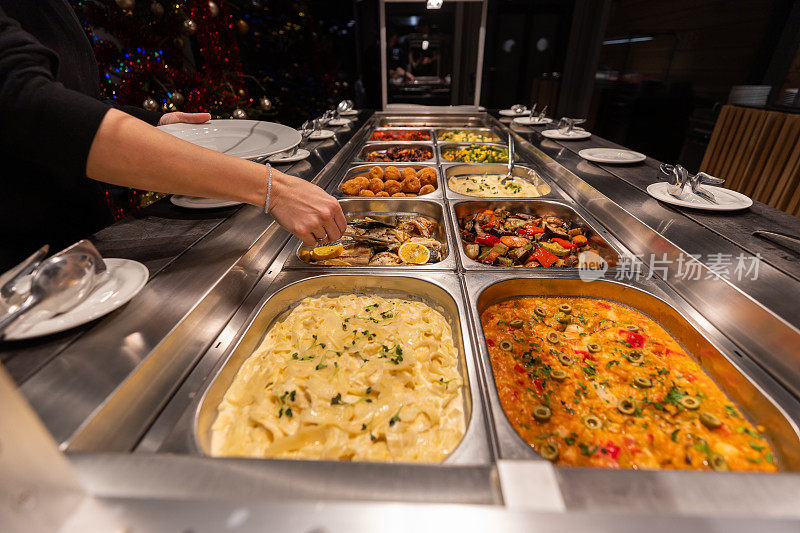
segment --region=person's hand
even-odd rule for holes
[[[173,112],[162,115],[158,123],[159,126],[178,123],[197,124],[201,124],[210,121],[212,116],[208,113],[195,113]]]
[[[298,237],[307,245],[311,246],[336,241],[341,237],[346,228],[346,220],[338,201],[319,187],[302,179],[274,171],[272,192],[270,199],[269,212],[280,225]]]

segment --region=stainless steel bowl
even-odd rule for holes
[[[462,199],[466,200],[483,198],[477,195],[470,195],[453,191],[450,187],[450,178],[468,175],[495,174],[505,175],[507,171],[507,165],[503,163],[471,164],[465,164],[460,163],[454,164],[443,165],[444,171],[444,181],[447,185],[447,197],[452,200],[455,199]],[[541,195],[534,197],[529,197],[509,196],[508,198],[522,199],[533,198],[537,198],[549,196],[556,196],[549,183],[537,172],[533,168],[517,164],[513,169],[513,175],[521,178],[529,182],[535,186]],[[492,199],[501,197],[490,197]]]
[[[439,198],[443,197],[443,191],[445,187],[442,183],[442,178],[437,166],[429,164],[405,163],[371,163],[369,164],[361,164],[354,166],[347,170],[342,180],[336,183],[336,187],[332,190],[334,196],[346,198],[360,198],[358,197],[345,194],[341,188],[344,183],[350,179],[362,174],[367,174],[372,167],[377,166],[384,168],[389,166],[393,166],[397,168],[402,172],[403,168],[410,167],[416,170],[423,168],[432,168],[436,173],[436,187],[434,192],[428,194],[409,197],[412,198]]]
[[[371,162],[366,159],[367,154],[371,152],[383,152],[395,147],[402,148],[416,148],[430,151],[432,157],[418,161],[398,161],[398,163],[404,162],[411,163],[437,163],[436,154],[433,143],[413,142],[369,142],[360,150],[356,156],[355,161],[362,162]],[[390,161],[379,161],[371,163],[390,164],[395,163]]]

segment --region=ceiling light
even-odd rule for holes
[[[427,9],[438,9],[442,8],[443,0],[427,0]]]
[[[430,44],[428,40],[423,40],[421,44],[421,46],[422,50],[426,50],[429,48],[429,44]]]

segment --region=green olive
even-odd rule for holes
[[[598,417],[594,415],[585,415],[582,419],[583,424],[590,430],[596,430],[602,428],[602,420]]]
[[[587,346],[587,350],[591,353],[597,353],[601,351],[601,347],[600,344],[596,343],[588,343]]]
[[[500,350],[501,349],[505,351],[512,351],[513,347],[513,345],[511,341],[507,340],[504,340],[499,343]]]
[[[639,331],[640,328],[637,326],[633,324],[627,324],[623,326],[626,330],[633,332],[635,332]]]
[[[571,366],[573,361],[571,357],[565,354],[559,354],[558,359],[560,363],[566,366]]]
[[[633,415],[636,411],[636,407],[634,402],[630,399],[624,398],[619,401],[617,407],[620,412],[627,415]]]
[[[701,423],[707,427],[711,429],[716,429],[722,425],[722,421],[715,415],[709,412],[703,412],[699,413],[699,418]]]
[[[726,459],[723,455],[715,453],[709,457],[709,465],[713,470],[718,471],[727,471],[728,467]]]
[[[509,322],[509,326],[512,328],[516,329],[520,329],[524,326],[524,321],[520,319],[514,319]]]
[[[698,409],[701,403],[699,399],[695,397],[691,396],[683,396],[679,401],[682,407],[690,410],[694,410]]]
[[[553,344],[558,344],[560,340],[558,333],[554,331],[551,331],[547,333],[546,337],[547,341]]]
[[[653,386],[652,380],[646,377],[642,376],[636,376],[633,380],[634,385],[640,388],[649,388]]]
[[[552,411],[546,406],[541,405],[534,407],[532,414],[535,420],[541,422],[545,422],[549,420],[552,416]]]
[[[572,308],[571,305],[567,304],[562,304],[558,306],[559,311],[560,311],[566,314],[570,314],[572,312]]]
[[[558,323],[567,325],[571,323],[571,318],[568,316],[562,316],[557,318],[557,321]]]
[[[642,351],[638,350],[633,350],[628,353],[624,355],[631,363],[637,364],[641,364],[644,360],[644,355]]]
[[[546,309],[540,306],[538,306],[534,308],[535,315],[536,314],[542,317],[543,317],[547,316],[547,313]]]
[[[555,380],[561,382],[559,381],[564,381],[568,376],[567,372],[561,369],[555,368],[557,369],[551,369],[550,372],[550,377]]]
[[[556,461],[559,456],[559,452],[558,448],[555,444],[551,443],[544,443],[540,448],[539,452],[542,457],[548,460],[552,461]]]

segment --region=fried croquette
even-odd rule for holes
[[[358,179],[351,179],[344,182],[341,187],[341,190],[344,194],[356,196],[362,188]]]
[[[397,167],[391,166],[387,166],[384,170],[384,181],[393,180],[398,181],[402,181],[401,177],[400,172]]]
[[[418,177],[422,186],[429,185],[436,186],[436,172],[431,168],[427,167],[420,170],[418,174]]]
[[[369,181],[369,188],[373,193],[377,193],[384,190],[384,182],[379,178],[374,178]]]
[[[411,178],[407,178],[402,181],[402,192],[409,194],[414,194],[418,193],[421,187],[420,180],[415,177]]]
[[[404,179],[412,178],[416,178],[417,176],[417,171],[414,169],[410,167],[405,167],[401,172],[401,177]]]
[[[435,189],[432,185],[428,184],[426,184],[421,187],[418,194],[423,195],[431,193],[435,191]]]
[[[375,196],[375,193],[369,189],[361,189],[358,194],[359,196],[366,197],[371,197]]]
[[[374,195],[377,197],[387,197],[391,196],[385,191],[381,191],[377,193]]]
[[[384,182],[384,190],[391,195],[402,191],[402,186],[400,182],[395,180],[391,180]]]
[[[405,197],[406,195],[402,192],[398,192],[391,195],[393,197]]]
[[[374,178],[383,179],[384,172],[382,168],[378,166],[374,166],[370,169],[369,174],[370,178]]]

